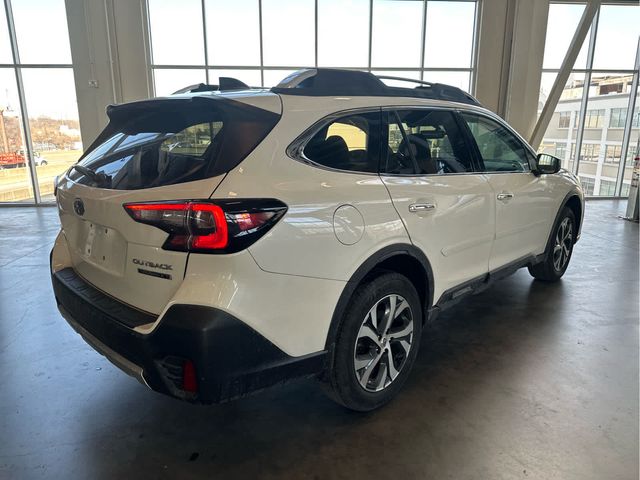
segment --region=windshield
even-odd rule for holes
[[[97,175],[86,175],[77,169],[72,169],[68,177],[75,182],[96,187],[123,190],[149,188],[203,179],[227,172],[238,164],[259,144],[280,119],[279,115],[259,108],[227,99],[190,98],[154,100],[119,106],[109,112],[111,122],[81,159],[79,165],[92,171]]]

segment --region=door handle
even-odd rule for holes
[[[511,193],[501,193],[497,195],[497,199],[501,201],[509,200],[513,198],[515,196]]]
[[[410,212],[414,213],[418,212],[429,211],[435,210],[436,206],[435,204],[429,203],[416,203],[414,204],[410,204],[408,208]]]

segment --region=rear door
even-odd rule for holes
[[[279,119],[279,114],[232,100],[183,98],[156,100],[125,105],[110,111],[110,123],[78,163],[58,183],[56,195],[63,232],[66,239],[73,267],[80,276],[99,289],[125,303],[148,312],[159,314],[178,288],[184,277],[188,256],[185,251],[171,251],[163,248],[169,234],[156,226],[135,222],[123,206],[128,203],[208,199],[229,170],[233,168],[260,143]],[[280,109],[277,97],[273,95],[274,107]]]
[[[493,192],[484,175],[475,171],[473,155],[462,125],[452,111],[437,109],[403,109],[387,111],[387,144],[382,156],[381,176],[390,193],[394,206],[402,219],[414,244],[425,252],[432,266],[435,278],[434,299],[436,302],[442,293],[463,283],[486,275],[494,232],[495,216]]]
[[[495,196],[495,207],[496,225],[495,240],[489,265],[491,271],[531,255],[542,254],[550,228],[550,223],[555,216],[554,198],[545,180],[533,174],[531,168],[535,158],[521,140],[509,129],[496,120],[484,115],[472,113],[461,113],[462,117],[468,126],[476,145],[483,169]]]

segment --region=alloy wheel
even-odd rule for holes
[[[388,387],[398,376],[405,364],[412,346],[413,336],[414,317],[410,305],[401,295],[391,294],[377,301],[365,317],[359,330],[354,350],[354,365],[356,376],[362,388],[370,392],[378,392]]]
[[[556,234],[553,252],[553,264],[556,271],[561,271],[566,265],[570,257],[571,251],[573,244],[573,235],[572,233],[573,225],[569,217],[565,217],[561,223]]]

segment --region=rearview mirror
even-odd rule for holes
[[[548,154],[542,153],[537,155],[536,162],[536,174],[554,174],[558,172],[561,167],[561,160],[558,158]]]

